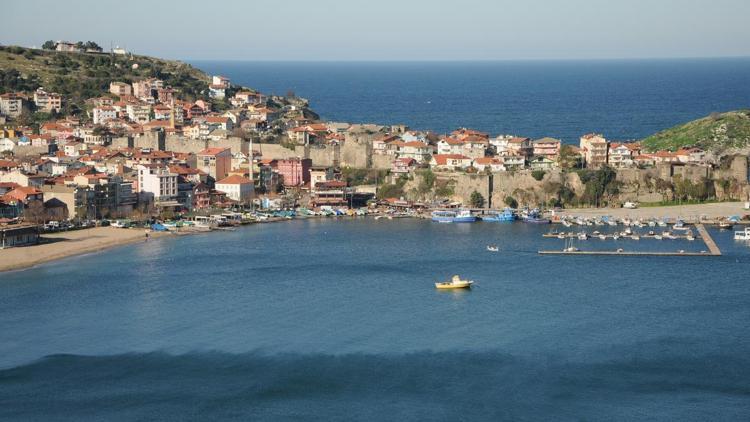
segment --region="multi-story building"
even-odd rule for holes
[[[296,187],[304,185],[310,182],[310,169],[312,165],[312,159],[290,158],[291,159],[277,160],[277,171],[282,178],[282,182],[285,187]]]
[[[147,193],[153,195],[153,199],[157,202],[171,200],[177,198],[178,192],[178,175],[170,171],[168,167],[156,164],[148,165],[137,165],[138,175],[138,180],[137,191],[140,193]]]
[[[128,104],[126,107],[126,111],[129,119],[134,122],[141,124],[147,123],[150,121],[150,117],[151,109],[150,105],[144,104]]]
[[[555,160],[558,158],[560,151],[561,145],[561,141],[557,139],[546,137],[533,141],[533,156],[540,156]]]
[[[15,118],[21,115],[23,110],[23,98],[19,94],[13,93],[7,93],[0,95],[0,114],[8,117]]]
[[[93,110],[93,122],[98,125],[106,123],[108,121],[117,119],[117,112],[115,108],[111,106],[102,106],[100,107],[95,107]]]
[[[584,163],[587,168],[598,169],[608,164],[608,143],[602,135],[598,134],[588,134],[580,137],[580,147],[581,153],[584,159]]]
[[[109,90],[113,95],[119,96],[132,95],[132,90],[131,85],[123,82],[111,82]]]
[[[196,155],[197,167],[213,179],[213,182],[226,178],[231,168],[231,163],[232,157],[231,150],[227,148],[212,147],[203,150]]]
[[[62,105],[62,99],[61,95],[54,93],[48,93],[41,88],[40,88],[35,91],[34,96],[34,102],[37,110],[49,113],[54,112],[60,112]]]

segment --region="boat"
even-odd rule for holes
[[[631,239],[634,240],[640,240],[640,236],[639,235],[635,235],[635,234],[631,236]]]
[[[746,227],[743,231],[735,231],[734,236],[734,240],[750,240],[750,227]]]
[[[499,250],[499,248],[495,245],[489,245],[486,247],[487,251],[494,252],[498,252]]]
[[[568,240],[570,241],[566,241],[565,248],[564,246],[563,252],[577,252],[580,250],[576,247],[575,247],[573,243],[574,239],[572,238]]]
[[[682,220],[678,220],[673,226],[673,230],[687,230],[690,228],[686,226]]]
[[[723,220],[718,223],[719,228],[723,230],[729,230],[733,228],[734,224],[732,221],[728,220]]]
[[[606,240],[607,237],[605,236],[607,235],[601,234],[598,236],[600,240]]]
[[[528,212],[524,217],[523,221],[527,223],[538,224],[550,224],[552,220],[542,217],[538,209],[535,209]]]
[[[616,232],[615,234],[614,232],[613,238],[614,240],[618,240],[620,238],[620,234]]]
[[[578,239],[581,240],[587,240],[588,238],[588,237],[587,233],[583,232],[580,232],[577,236]]]
[[[436,282],[434,286],[438,289],[466,289],[470,288],[474,282],[470,280],[462,280],[458,275],[454,275],[450,281],[444,282]]]
[[[561,221],[564,226],[566,227],[570,227],[573,225],[566,219],[564,219]]]
[[[482,221],[493,222],[511,222],[515,220],[516,216],[510,208],[506,208],[501,212],[495,212],[491,213],[487,216],[480,217]]]
[[[460,209],[456,211],[450,210],[443,210],[433,211],[431,215],[432,221],[436,222],[445,223],[456,223],[473,222],[477,221],[477,217],[472,215],[470,211],[465,209]]]
[[[658,240],[662,240],[664,238],[660,235],[654,235],[654,239]]]

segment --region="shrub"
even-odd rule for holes
[[[538,181],[541,181],[546,173],[544,170],[533,170],[531,174],[534,179]]]
[[[514,209],[518,207],[518,203],[515,198],[514,198],[511,196],[507,196],[504,200],[505,204],[509,207]]]

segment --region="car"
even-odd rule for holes
[[[628,201],[623,204],[623,208],[632,209],[634,209],[638,207],[638,205],[636,202],[632,202]]]

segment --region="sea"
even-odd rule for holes
[[[511,223],[441,224],[411,219],[334,218],[251,225],[229,232],[162,238],[0,274],[0,421],[267,420],[344,421],[505,420],[520,421],[749,420],[750,408],[750,244],[733,241],[731,232],[710,231],[724,254],[719,257],[539,256],[537,250],[563,248],[563,240],[542,238],[548,227]],[[200,68],[269,93],[284,94],[290,90],[311,100],[312,107],[326,119],[355,122],[400,123],[444,133],[460,127],[532,137],[553,136],[574,143],[581,134],[594,131],[613,139],[633,139],[717,111],[747,108],[750,101],[750,59],[688,60],[665,61],[384,63],[194,62]],[[581,248],[699,252],[706,247],[698,240],[594,240],[578,243]],[[476,281],[471,291],[440,292],[432,285],[455,274]],[[499,253],[486,251],[487,244],[498,244]]]
[[[404,124],[412,128],[444,134],[461,127],[475,128],[493,135],[506,134],[536,138],[548,136],[577,144],[582,134],[597,132],[612,140],[642,139],[661,130],[718,112],[750,108],[750,58],[712,59],[553,61],[423,62],[290,62],[192,61],[193,65],[209,73],[227,76],[235,83],[254,88],[269,94],[285,95],[290,92],[310,100],[311,108],[327,120],[357,123]]]
[[[242,227],[235,231],[153,239],[137,244],[0,274],[0,421],[267,420],[343,421],[506,420],[519,421],[748,420],[750,408],[750,243],[734,241],[730,231],[709,230],[724,254],[718,257],[541,256],[537,250],[560,250],[564,241],[541,237],[551,227],[518,223],[438,224],[427,220],[360,217],[296,220]],[[706,247],[700,240],[594,240],[577,243],[583,249],[684,251],[698,252]],[[468,291],[437,291],[432,284],[455,274],[474,280],[477,286]],[[499,252],[488,252],[487,244],[497,244]]]

